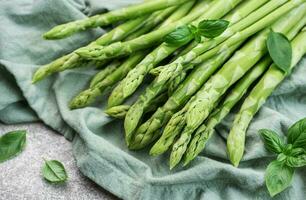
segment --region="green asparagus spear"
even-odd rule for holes
[[[108,102],[108,107],[112,107],[123,103],[125,99],[135,92],[138,87],[142,82],[147,72],[151,69],[166,57],[172,53],[171,49],[176,48],[165,45],[161,45],[148,55],[132,70],[127,74],[126,78],[123,79],[113,91],[110,96]],[[182,6],[175,12],[164,22],[160,28],[166,27],[170,24],[167,23],[173,23],[173,21],[178,20],[187,14],[190,10],[194,2],[187,3]],[[201,7],[196,6],[202,10],[203,6],[207,7],[207,1],[204,1],[199,4]]]
[[[270,30],[266,29],[258,34],[248,43],[241,49],[235,53],[235,55],[220,69],[218,73],[211,78],[186,105],[181,111],[173,115],[166,127],[161,138],[158,141],[153,147],[150,152],[152,155],[156,155],[165,152],[173,142],[176,136],[181,133],[190,135],[202,124],[212,110],[215,103],[225,93],[227,89],[243,76],[253,65],[257,63],[266,52],[266,48],[265,41]],[[283,17],[272,26],[275,31],[285,33],[289,31],[298,21],[303,18],[305,11],[304,7],[300,6]]]
[[[116,60],[112,62],[109,65],[103,69],[98,73],[95,75],[91,81],[90,86],[90,88],[92,88],[98,84],[99,82],[103,81],[106,77],[112,73],[120,66],[121,62],[117,60]]]
[[[273,64],[263,77],[251,92],[247,98],[244,102],[239,112],[236,116],[232,127],[229,135],[227,139],[227,146],[229,157],[233,165],[237,167],[239,163],[243,156],[245,143],[245,137],[247,129],[251,121],[260,108],[271,94],[283,80],[286,76],[285,73],[278,68]],[[306,37],[306,31],[302,31],[292,42],[293,52],[293,57],[291,67],[292,69],[306,52],[306,47],[305,43]]]
[[[105,90],[106,89],[112,86],[122,79],[125,75],[143,59],[145,55],[145,52],[139,52],[133,55],[132,55],[118,68],[116,70],[94,86],[82,92],[77,96],[70,102],[70,108],[73,109],[82,108],[87,106],[94,102],[96,99],[96,97],[100,96]]]
[[[169,17],[169,16],[173,15],[172,13],[176,11],[179,7],[174,6],[161,11],[158,11],[154,13],[147,19],[145,23],[141,28],[129,35],[123,40],[126,41],[132,40],[142,35],[147,33],[153,29],[154,27],[154,29],[158,28],[159,24],[164,23]],[[184,3],[186,4],[180,5],[183,6],[189,3]]]
[[[182,25],[188,24],[192,22],[197,18],[203,14],[203,12],[210,12],[211,14],[215,14],[222,13],[226,11],[228,12],[227,8],[230,7],[231,9],[243,0],[236,0],[226,1],[216,0],[211,2],[210,8],[208,11],[204,6],[203,10],[199,9],[176,22],[171,24],[166,27],[162,28],[138,38],[124,43],[118,42],[113,44],[106,47],[98,46],[96,45],[92,47],[88,48],[84,48],[77,51],[78,54],[85,58],[90,59],[103,60],[108,58],[112,58],[132,53],[132,52],[151,47],[153,45],[160,42],[163,37]],[[197,22],[195,25],[198,26]]]
[[[160,135],[159,129],[168,122],[173,113],[182,107],[190,98],[203,84],[231,55],[239,46],[239,44],[229,48],[228,51],[224,51],[196,67],[183,83],[179,87],[171,96],[168,101],[153,114],[152,117],[138,128],[132,141],[131,141],[130,149],[139,149],[143,148],[150,143],[157,137]]]
[[[186,165],[192,160],[204,149],[207,142],[211,137],[214,132],[214,127],[218,124],[227,116],[230,111],[245,94],[252,83],[260,77],[266,70],[272,62],[270,58],[268,57],[263,59],[250,71],[238,82],[237,82],[235,86],[226,97],[222,104],[218,106],[205,123],[199,127],[192,139],[186,151],[184,158],[184,165]],[[173,155],[179,153],[175,153],[174,149],[179,149],[179,144],[183,144],[181,148],[189,142],[183,142],[181,137],[179,141],[175,143],[172,151],[173,153],[172,160],[170,157],[170,162],[172,162],[171,166],[175,166],[178,162],[178,157],[181,157],[181,155]],[[183,154],[183,150],[179,150],[182,152]]]
[[[48,32],[43,35],[47,39],[59,39],[67,37],[77,32],[85,30],[89,28],[96,28],[102,26],[108,25],[119,21],[137,17],[152,13],[155,11],[164,9],[172,6],[176,6],[186,2],[189,0],[155,0],[153,1],[148,1],[143,3],[112,11],[104,14],[98,15],[84,19],[57,26],[52,29]]]
[[[154,81],[151,85],[147,87],[145,91],[131,107],[126,115],[125,122],[124,122],[126,141],[128,145],[131,139],[132,135],[132,134],[137,127],[141,120],[143,115],[143,110],[147,109],[145,108],[151,105],[147,104],[157,96],[161,93],[167,90],[167,86],[169,86],[169,83],[162,85],[157,84],[160,76],[155,79],[158,81]],[[214,11],[212,6],[210,10],[206,12],[205,18],[219,18],[221,17],[232,9],[232,5],[227,7],[227,8],[223,7],[223,13],[221,12],[212,12]]]

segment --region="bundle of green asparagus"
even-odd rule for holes
[[[215,128],[245,96],[246,97],[237,115],[227,140],[228,156],[234,166],[238,166],[244,152],[246,131],[254,116],[270,95],[291,71],[306,52],[306,32],[303,28],[306,24],[306,0],[148,0],[143,3],[57,26],[43,35],[47,39],[61,39],[84,30],[113,24],[114,28],[86,46],[78,49],[38,69],[33,77],[33,84],[55,73],[81,67],[97,66],[97,71],[88,88],[72,99],[69,105],[71,109],[79,109],[90,105],[103,95],[106,89],[112,89],[105,112],[108,116],[124,120],[126,146],[133,150],[138,150],[153,144],[150,154],[154,156],[162,154],[171,149],[170,168],[174,167],[183,159],[185,166],[202,152],[211,136],[215,133]],[[137,99],[130,104],[126,104],[131,99]]]

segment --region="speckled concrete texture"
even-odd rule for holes
[[[27,142],[25,150],[19,155],[13,159],[0,164],[0,200],[63,200],[94,200],[98,199],[107,200],[116,200],[118,199],[82,175],[77,168],[75,160],[72,155],[72,148],[71,143],[42,124],[37,123],[35,124],[13,125],[6,125],[0,124],[0,135],[13,130],[25,129],[28,132],[27,137]],[[41,168],[44,162],[44,159],[55,159],[60,161],[64,164],[69,176],[69,180],[64,185],[54,185],[47,182],[42,178],[41,172]]]

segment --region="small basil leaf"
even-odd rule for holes
[[[289,156],[286,159],[286,165],[287,165],[294,168],[306,166],[306,154],[298,156],[297,157]]]
[[[260,130],[259,131],[260,136],[261,134],[262,139],[264,142],[266,149],[270,151],[271,152],[276,153],[278,154],[282,152],[285,146],[284,142],[278,134],[271,130],[266,129],[262,129]]]
[[[198,33],[198,28],[197,27],[193,25],[189,25],[189,28],[191,32],[195,35]]]
[[[0,138],[0,163],[12,158],[18,154],[24,149],[26,141],[26,131],[22,130],[18,131],[15,131],[7,133],[1,137]]]
[[[283,153],[286,155],[291,155],[293,150],[293,148],[292,144],[287,144],[283,150]]]
[[[199,43],[203,40],[202,39],[200,35],[196,34],[195,36],[194,34],[195,40],[198,44]]]
[[[205,20],[201,22],[200,22],[198,26],[198,30],[201,36],[203,36],[207,38],[214,38],[220,35],[228,28],[229,24],[229,22],[225,20]]]
[[[288,166],[283,162],[278,161],[274,161],[269,164],[269,165],[266,171],[265,178],[267,187],[269,192],[272,197],[286,189],[286,188],[290,186],[294,173],[294,169]]]
[[[286,36],[281,33],[278,33],[271,31],[268,36],[267,43],[268,50],[271,57],[274,62],[278,68],[287,74],[290,72],[291,63],[292,59],[292,47],[290,42]]]
[[[284,153],[280,153],[277,157],[277,161],[284,162],[286,161],[287,157]]]
[[[185,26],[178,27],[177,29],[166,36],[165,36],[164,40],[167,44],[171,45],[178,46],[186,44],[193,39],[193,34],[190,29],[186,24]]]
[[[305,154],[306,156],[306,150],[302,148],[294,148],[294,150],[293,148],[290,154],[290,156],[291,156],[295,157],[300,156]]]
[[[51,160],[49,161],[45,161],[45,163],[42,169],[42,173],[45,179],[52,183],[61,183],[66,181],[68,177],[64,166],[62,163],[56,160]]]
[[[293,145],[294,148],[298,148],[298,147],[306,149],[306,118],[299,121],[289,128],[288,133],[288,143]]]

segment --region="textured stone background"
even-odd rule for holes
[[[72,147],[69,141],[68,141],[42,124],[6,125],[0,124],[0,135],[1,135],[9,131],[23,129],[27,130],[27,144],[25,150],[15,158],[4,163],[0,164],[0,200],[62,200],[93,200],[97,199],[108,200],[114,200],[118,199],[82,175],[77,168],[76,163],[72,155]],[[41,168],[44,162],[42,158],[59,160],[64,164],[69,176],[69,180],[66,184],[60,185],[54,185],[50,184],[43,179],[41,175]]]

